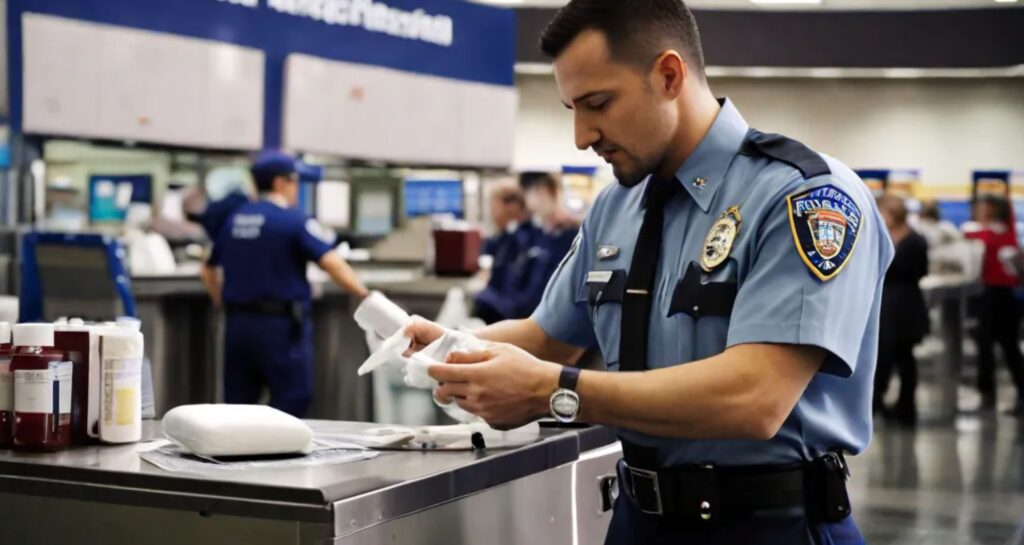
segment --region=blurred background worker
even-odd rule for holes
[[[907,210],[903,198],[887,194],[877,201],[895,248],[895,254],[885,277],[881,305],[879,342],[874,394],[874,409],[906,425],[913,425],[917,419],[915,396],[918,380],[918,365],[913,352],[914,346],[920,343],[929,330],[928,310],[919,283],[929,272],[928,243],[924,237],[913,230],[907,222]],[[893,367],[898,369],[900,385],[898,398],[891,412],[884,405],[884,398],[889,385]]]
[[[306,272],[308,262],[316,263],[343,289],[361,298],[367,295],[366,289],[349,266],[333,249],[334,235],[296,208],[299,194],[298,163],[291,155],[266,151],[255,160],[251,172],[260,198],[236,209],[217,234],[209,257],[202,270],[202,278],[215,304],[227,309],[225,348],[225,402],[230,403],[256,403],[265,387],[270,389],[270,405],[296,416],[304,416],[311,401],[313,373],[312,360],[311,291]],[[215,267],[223,268],[223,281]]]
[[[530,220],[522,190],[515,186],[504,186],[492,190],[489,206],[495,234],[484,242],[482,254],[491,257],[490,275],[486,287],[475,298],[475,315],[489,324],[508,319],[526,318],[533,310],[521,295],[530,279],[530,266],[535,260],[530,259],[530,250],[542,232]]]
[[[1019,336],[1020,314],[1013,288],[1020,284],[1020,252],[1014,227],[1013,211],[1008,200],[993,196],[985,196],[978,199],[974,207],[974,224],[965,228],[965,235],[969,238],[982,241],[985,245],[982,273],[984,291],[980,299],[977,314],[980,322],[976,330],[976,340],[978,347],[978,388],[982,398],[981,408],[993,410],[996,406],[995,369],[993,346],[999,343],[1007,366],[1017,390],[1017,400],[1010,413],[1018,415],[1024,414],[1024,357],[1021,352]]]
[[[579,221],[568,213],[564,208],[561,189],[554,176],[543,172],[529,172],[520,175],[520,187],[524,190],[527,209],[533,218],[533,222],[540,230],[528,255],[532,263],[530,267],[530,278],[521,296],[521,306],[528,309],[526,315],[530,314],[539,304],[548,282],[556,269],[571,247],[579,229]]]
[[[201,188],[194,187],[188,190],[183,199],[183,207],[185,215],[189,220],[201,225],[210,240],[215,241],[222,227],[235,211],[252,200],[248,194],[241,190],[234,190],[219,200],[209,201]]]

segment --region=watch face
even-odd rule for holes
[[[579,409],[580,402],[579,397],[576,393],[570,390],[560,389],[553,394],[550,401],[550,406],[554,417],[563,422],[570,422],[574,421]]]

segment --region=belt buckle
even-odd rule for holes
[[[655,515],[663,515],[664,513],[660,489],[659,478],[657,472],[633,467],[627,465],[626,468],[629,472],[631,477],[630,482],[630,491],[633,499],[640,511],[646,514]],[[638,478],[643,478],[651,481],[656,507],[654,510],[648,510],[642,505],[637,492],[637,487],[636,483]]]

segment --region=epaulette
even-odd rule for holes
[[[799,170],[805,179],[808,179],[832,173],[826,161],[819,154],[800,142],[779,134],[765,133],[751,128],[744,145],[744,152],[748,154],[760,154],[775,160],[783,162]]]

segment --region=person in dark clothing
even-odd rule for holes
[[[494,190],[490,200],[491,216],[495,229],[495,234],[486,240],[481,253],[493,257],[487,285],[475,298],[474,315],[488,324],[510,319],[526,318],[534,307],[525,308],[521,303],[524,291],[531,278],[531,261],[529,251],[540,234],[540,229],[531,223],[528,216],[522,191],[517,187],[502,187]]]
[[[878,199],[878,206],[886,223],[895,247],[895,255],[885,277],[881,307],[878,358],[875,380],[874,408],[892,416],[899,422],[910,425],[916,422],[917,415],[915,397],[918,375],[917,362],[912,350],[929,331],[929,316],[919,282],[929,271],[927,240],[907,225],[907,211],[902,198],[888,195]],[[900,382],[899,397],[891,412],[885,410],[883,398],[889,385],[894,366],[898,370]]]
[[[1002,350],[1005,361],[1017,390],[1017,401],[1009,413],[1024,416],[1024,357],[1021,352],[1019,335],[1020,313],[1013,289],[1020,284],[1019,258],[1020,252],[1014,227],[1013,212],[1010,203],[1004,198],[982,197],[975,204],[975,224],[964,234],[968,238],[982,241],[985,246],[982,274],[984,288],[978,311],[979,324],[976,330],[976,340],[978,347],[978,388],[982,398],[981,409],[994,410],[996,403],[994,345],[998,343]]]
[[[563,196],[560,184],[552,174],[543,172],[525,172],[520,177],[520,185],[525,195],[527,209],[531,213],[538,232],[528,253],[531,261],[528,278],[518,303],[528,317],[539,304],[551,277],[572,246],[580,227],[580,223],[563,208]]]

